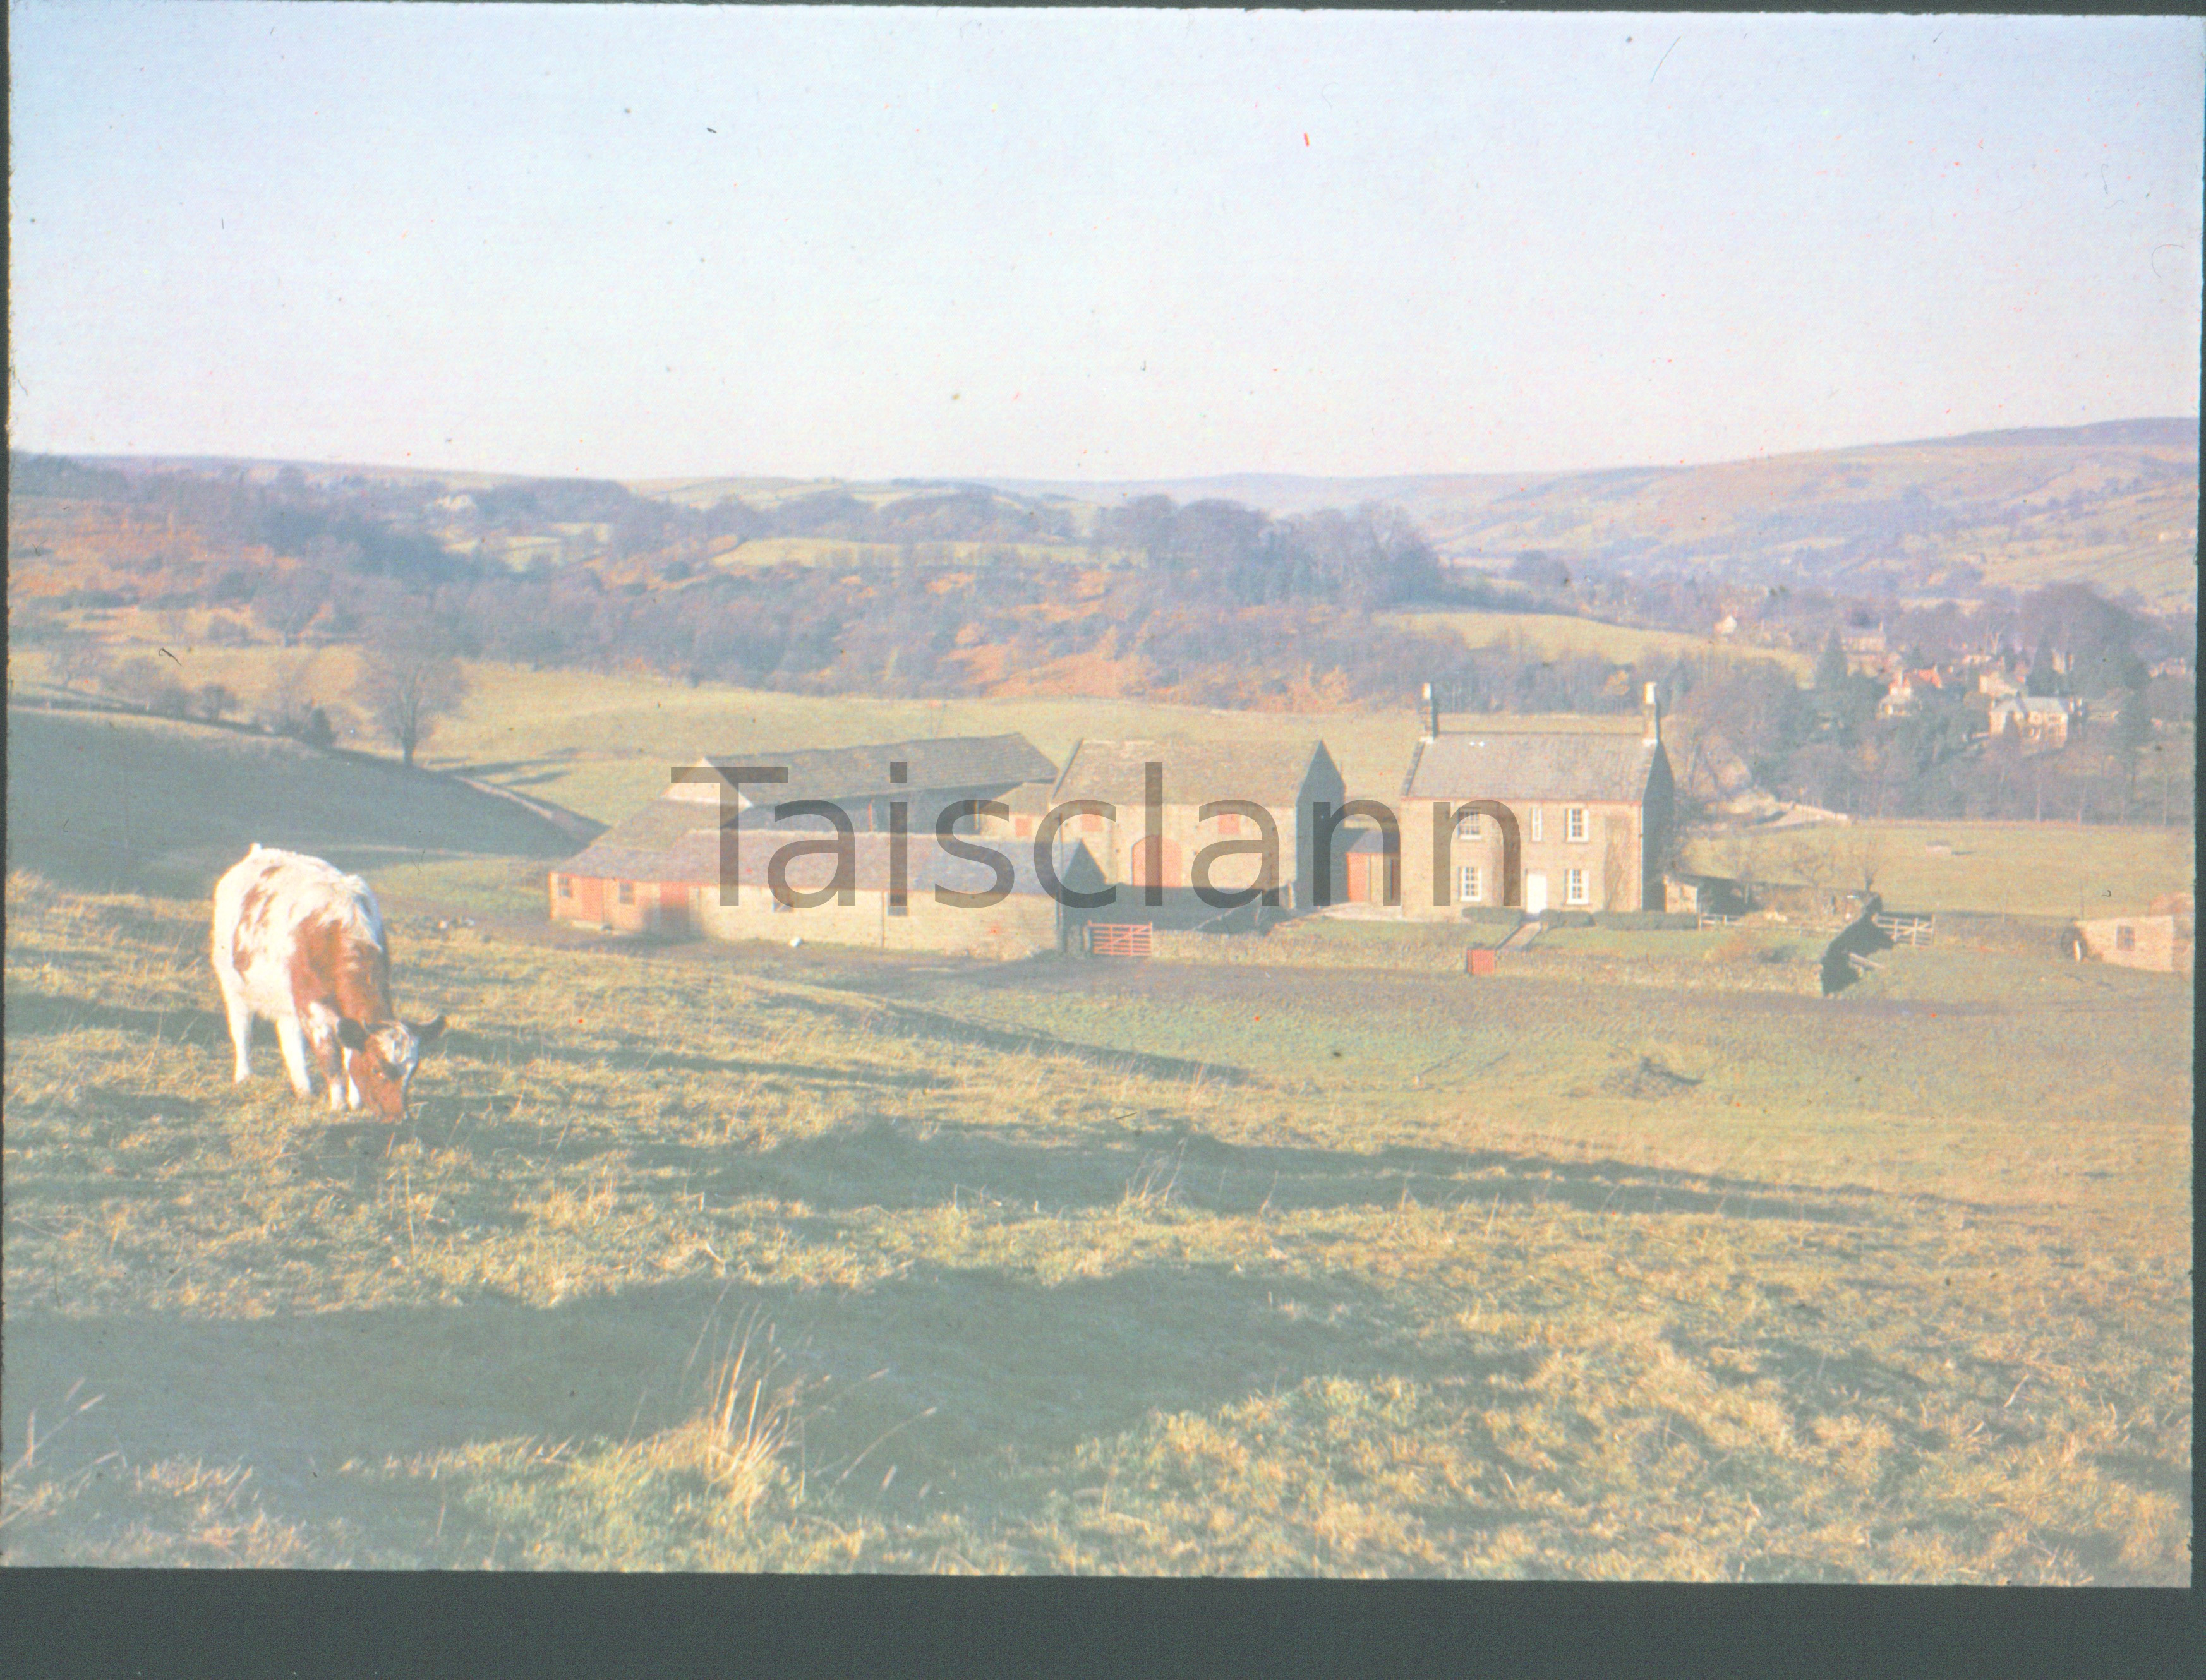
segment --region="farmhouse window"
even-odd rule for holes
[[[1529,819],[1530,825],[1530,838],[1536,843],[1543,839],[1543,807],[1535,806],[1530,808]]]
[[[623,905],[632,904],[635,901],[635,883],[627,881],[618,883],[617,894],[618,902]]]
[[[2127,924],[2117,926],[2115,937],[2115,948],[2119,950],[2127,951],[2135,950],[2135,929]]]
[[[1479,902],[1481,884],[1479,867],[1474,865],[1458,866],[1458,898],[1461,903],[1472,903]]]
[[[571,878],[564,876],[555,877],[557,895],[562,898],[571,898],[573,895],[573,885]]]
[[[1587,814],[1586,807],[1565,807],[1565,840],[1571,842],[1584,842],[1588,837]]]
[[[909,895],[907,891],[892,889],[887,892],[887,914],[891,916],[909,916]]]
[[[1471,841],[1480,837],[1480,819],[1478,813],[1473,812],[1461,817],[1456,826],[1456,837],[1458,840]]]
[[[1565,903],[1571,904],[1583,904],[1589,903],[1588,873],[1585,869],[1574,867],[1565,870]]]

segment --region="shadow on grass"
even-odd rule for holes
[[[682,1175],[693,1189],[731,1198],[766,1194],[832,1212],[873,1206],[893,1209],[945,1204],[956,1194],[1051,1212],[1111,1206],[1130,1198],[1230,1216],[1356,1208],[1553,1206],[1592,1214],[1697,1214],[1853,1224],[1871,1220],[1875,1192],[1794,1188],[1772,1183],[1603,1159],[1566,1159],[1532,1153],[1398,1147],[1366,1153],[1225,1143],[1201,1134],[1156,1132],[1046,1145],[945,1127],[924,1138],[904,1127],[879,1123],[743,1153],[714,1144],[634,1143],[627,1150],[635,1166]]]
[[[1249,1080],[1246,1070],[1230,1062],[1207,1062],[1103,1046],[1062,1038],[1038,1029],[1009,1029],[987,1027],[950,1015],[901,1004],[884,1004],[897,1035],[935,1043],[975,1046],[1006,1054],[1061,1057],[1161,1082],[1240,1086]]]
[[[226,1019],[218,1012],[195,1006],[157,1010],[100,1003],[86,999],[11,991],[5,997],[5,1028],[8,1036],[65,1035],[80,1031],[104,1029],[136,1034],[171,1042],[229,1049]],[[264,1024],[259,1032],[261,1047],[273,1053],[271,1030]]]
[[[806,1063],[754,1060],[642,1047],[638,1044],[605,1049],[571,1046],[549,1038],[527,1039],[466,1028],[453,1028],[444,1037],[446,1052],[492,1065],[518,1066],[538,1059],[583,1066],[604,1065],[629,1072],[677,1071],[736,1076],[772,1076],[816,1087],[858,1087],[915,1090],[945,1088],[958,1082],[953,1079],[921,1071],[832,1069]]]
[[[694,1415],[731,1331],[753,1314],[772,1326],[790,1375],[807,1379],[806,1465],[823,1485],[854,1469],[869,1503],[899,1503],[931,1481],[955,1498],[987,1501],[990,1487],[1084,1440],[1130,1429],[1154,1410],[1206,1412],[1316,1376],[1401,1376],[1445,1385],[1529,1373],[1531,1350],[1476,1359],[1458,1345],[1436,1355],[1401,1332],[1383,1296],[1348,1280],[1298,1279],[1291,1286],[1215,1265],[1148,1270],[1049,1287],[993,1271],[928,1267],[852,1296],[683,1282],[535,1308],[498,1302],[245,1320],[69,1316],[30,1308],[9,1314],[6,1441],[21,1441],[31,1409],[42,1411],[40,1464],[58,1474],[115,1451],[138,1465],[170,1456],[253,1466],[257,1485],[288,1519],[348,1516],[373,1544],[419,1540],[375,1533],[374,1490],[337,1476],[339,1467],[519,1437],[623,1440]],[[102,1401],[53,1438],[68,1391]],[[875,1488],[893,1463],[903,1484],[884,1502]]]

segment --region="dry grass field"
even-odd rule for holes
[[[654,946],[548,927],[527,860],[544,837],[523,811],[452,783],[200,726],[19,712],[11,718],[4,1109],[5,1384],[0,1389],[0,1556],[15,1562],[2181,1583],[2190,1576],[2191,989],[2186,981],[1956,944],[1903,952],[1839,999],[1814,996],[1818,940],[1794,929],[1559,929],[1474,980],[1462,950],[1507,931],[1315,920],[1129,964],[1059,956],[1004,965],[772,947]],[[1056,755],[1081,731],[1316,732],[1380,787],[1404,717],[1261,718],[1048,702],[928,708],[483,669],[439,750],[508,782],[617,818],[697,750],[1019,727]],[[236,1088],[205,948],[207,886],[245,833],[328,849],[376,882],[394,934],[399,1007],[454,1018],[396,1131],[293,1099],[264,1027],[256,1080]],[[2045,827],[1885,837],[1893,903],[2059,914],[2086,880],[2126,908],[2189,877],[2189,837]]]
[[[1361,1575],[2180,1583],[2190,1576],[2190,988],[2169,979],[2045,961],[1909,951],[1840,1000],[1508,965],[1492,979],[1351,964],[913,961],[779,949],[629,946],[544,929],[498,862],[411,861],[381,877],[404,1009],[455,1016],[396,1132],[293,1100],[263,1029],[259,1077],[233,1088],[197,902],[9,880],[6,980],[4,1554],[10,1562]],[[1703,970],[1767,966],[1687,934],[1676,956],[1615,958]],[[464,903],[480,925],[435,929]]]

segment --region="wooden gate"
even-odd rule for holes
[[[1934,936],[1934,920],[1929,915],[1879,912],[1872,915],[1874,924],[1893,939],[1894,944],[1905,944],[1912,947],[1930,944]]]
[[[1147,958],[1152,955],[1152,924],[1111,924],[1091,922],[1086,924],[1087,950],[1090,956]]]

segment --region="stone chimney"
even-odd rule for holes
[[[1643,691],[1644,741],[1649,745],[1660,745],[1661,742],[1660,724],[1661,712],[1657,684],[1652,681],[1645,683]]]
[[[1430,682],[1422,684],[1421,701],[1421,741],[1429,742],[1436,739],[1440,733],[1440,705],[1434,685]]]

